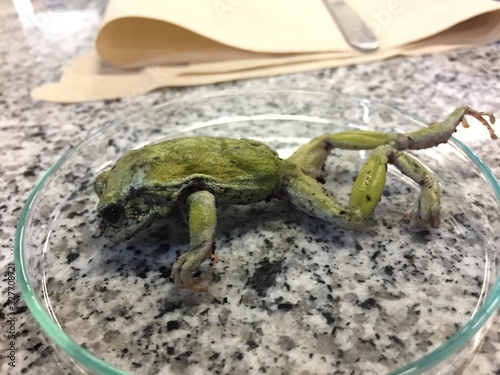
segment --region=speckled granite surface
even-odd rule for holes
[[[22,206],[37,180],[71,145],[107,122],[136,112],[149,106],[185,96],[200,96],[217,90],[283,88],[308,88],[346,93],[384,101],[425,118],[439,118],[461,102],[500,113],[500,44],[440,55],[394,59],[379,63],[272,78],[192,88],[159,91],[143,97],[97,103],[68,105],[34,102],[29,97],[30,88],[43,82],[56,79],[63,64],[91,46],[101,8],[90,3],[83,12],[74,12],[60,17],[54,12],[50,22],[39,30],[28,25],[22,26],[11,5],[0,5],[0,29],[9,42],[1,46],[0,142],[2,152],[1,177],[4,188],[0,193],[2,225],[0,231],[2,250],[0,257],[2,276],[2,319],[6,322],[8,311],[5,276],[12,257],[14,230]],[[222,243],[240,235],[260,258],[248,278],[249,286],[234,284],[232,293],[242,291],[243,302],[239,304],[227,289],[218,299],[212,295],[199,297],[180,294],[148,309],[148,303],[155,303],[159,298],[144,293],[141,313],[168,316],[166,327],[146,326],[134,348],[125,348],[115,357],[131,361],[130,369],[140,373],[146,373],[140,362],[133,361],[129,351],[148,350],[154,370],[163,357],[174,357],[171,368],[178,371],[193,361],[192,353],[200,350],[188,336],[212,324],[211,340],[231,332],[221,330],[216,323],[229,327],[233,324],[242,324],[245,338],[241,347],[227,339],[234,350],[227,356],[205,347],[209,372],[230,371],[224,364],[241,363],[235,371],[263,372],[274,360],[260,344],[266,325],[280,324],[280,320],[289,319],[290,324],[305,322],[321,330],[332,330],[343,316],[320,310],[321,320],[302,320],[303,302],[294,300],[294,288],[300,287],[300,267],[287,262],[265,257],[257,249],[267,246],[269,232],[263,238],[250,236],[244,227],[251,224],[238,218],[240,213],[228,210],[225,223],[238,222],[241,230],[220,234]],[[5,355],[0,356],[0,372],[13,374],[64,373],[55,361],[51,348],[42,341],[40,330],[27,310],[23,301],[15,302],[17,339],[16,368],[11,368]],[[487,339],[467,373],[488,374],[500,373],[500,323],[498,319],[487,334]],[[90,337],[88,346],[99,353],[110,342],[118,340],[122,329],[116,315],[126,322],[128,314],[123,303],[116,301],[111,314],[86,313],[89,326],[101,324],[108,333],[103,343],[94,343]],[[474,149],[492,169],[496,176],[500,176],[500,144],[490,142],[484,137],[472,140],[464,131],[457,136]],[[144,275],[140,266],[134,266],[123,271],[134,274],[146,290],[151,287],[171,287],[164,269],[156,266],[156,272]],[[299,355],[309,337],[298,337],[284,331],[277,336],[271,349]],[[344,300],[358,300],[358,318],[372,316],[382,308],[376,304],[379,295],[343,295]],[[366,337],[357,346],[384,345],[397,353],[397,346],[416,344],[406,337],[379,338],[375,342]],[[267,296],[254,281],[260,273],[272,276],[274,272],[284,287]],[[114,298],[113,291],[125,278],[104,286],[94,304],[95,311],[102,311]],[[216,268],[224,279],[237,272],[243,265],[223,263]],[[307,221],[302,225],[321,249],[323,241],[313,222]],[[415,325],[417,315],[425,315],[416,307],[411,311],[401,312],[401,318]],[[162,329],[168,334],[169,342],[150,342],[151,332]],[[324,298],[327,302],[331,291],[319,289],[311,293],[311,300]],[[315,368],[319,372],[334,373],[335,369],[324,363]],[[2,330],[1,353],[7,353],[6,330]],[[377,266],[388,276],[394,271],[381,261]],[[310,354],[321,362],[325,354],[319,349]],[[286,222],[273,222],[284,234],[288,228]],[[328,269],[319,267],[318,278],[329,276]],[[117,248],[134,259],[134,249]],[[360,255],[368,263],[376,250]],[[89,260],[82,256],[71,261],[75,265]],[[324,259],[315,255],[310,265],[322,263]],[[331,345],[330,336],[314,342]],[[283,373],[297,373],[280,363]],[[257,205],[254,212],[264,216],[266,211]],[[299,239],[287,237],[289,243],[296,243],[300,250]],[[287,271],[288,279],[282,276],[285,266],[295,271]],[[70,277],[61,274],[61,279],[71,285]],[[349,262],[349,258],[338,254],[339,261]],[[286,208],[278,205],[276,209],[290,215]],[[232,311],[251,314],[242,317]],[[61,26],[70,15],[71,23]],[[468,309],[466,303],[455,308]],[[345,242],[355,241],[347,235]],[[149,345],[159,345],[152,351]],[[182,237],[173,242],[184,242]],[[56,11],[58,2],[52,2]],[[297,366],[301,371],[309,368]],[[119,265],[112,265],[120,272]]]

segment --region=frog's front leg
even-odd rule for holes
[[[190,243],[188,252],[179,257],[175,263],[172,270],[172,276],[177,287],[190,289],[196,292],[201,292],[206,291],[207,287],[196,283],[193,279],[192,274],[202,263],[213,255],[214,248],[217,217],[215,197],[209,191],[198,191],[188,196],[187,201],[189,208],[189,217]]]

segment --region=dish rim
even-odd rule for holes
[[[46,335],[61,349],[72,358],[90,370],[98,373],[114,375],[124,375],[128,373],[113,366],[83,348],[75,341],[51,318],[49,313],[44,309],[42,301],[38,299],[30,281],[24,253],[25,239],[25,234],[31,209],[35,201],[45,184],[64,163],[69,158],[84,145],[113,127],[117,127],[149,112],[155,111],[164,107],[180,105],[189,102],[197,102],[207,99],[221,97],[231,97],[243,95],[272,94],[288,94],[317,95],[335,97],[341,97],[387,108],[425,125],[426,122],[419,117],[384,102],[336,92],[280,89],[276,90],[260,89],[262,90],[242,90],[220,91],[197,97],[185,97],[153,106],[126,117],[105,124],[100,128],[87,134],[82,140],[72,147],[50,167],[36,184],[26,201],[21,212],[15,234],[14,253],[16,276],[19,288],[30,312]],[[390,375],[403,375],[418,374],[438,364],[464,346],[484,325],[495,312],[500,305],[500,275],[499,275],[483,303],[469,321],[446,341],[429,353],[410,363],[391,372]],[[492,186],[495,193],[497,202],[500,202],[500,184],[490,169],[471,149],[453,136],[452,141],[481,171],[488,182]]]

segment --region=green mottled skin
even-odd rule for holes
[[[101,193],[99,206],[104,207],[107,203],[120,201],[125,205],[128,219],[148,222],[152,216],[168,216],[173,206],[186,199],[188,193],[198,190],[206,190],[217,196],[217,204],[237,204],[257,202],[267,198],[273,193],[274,189],[282,183],[288,163],[280,159],[274,150],[262,143],[253,140],[207,137],[190,137],[176,139],[148,146],[129,152],[119,159],[112,170],[105,172],[99,177],[105,187]],[[108,237],[127,238],[136,232],[135,227],[129,232],[127,226],[122,226],[118,232],[113,226],[106,226]]]
[[[266,197],[282,180],[281,164],[276,152],[264,144],[251,140],[238,140],[226,138],[215,138],[192,137],[176,139],[166,142],[150,145],[127,153],[118,161],[108,177],[108,190],[112,195],[118,193],[122,196],[127,195],[131,186],[137,189],[146,189],[153,194],[165,197],[176,197],[182,189],[190,185],[192,181],[203,180],[203,185],[217,195],[221,190],[226,194],[220,195],[221,203],[236,203],[248,200],[248,202],[258,201]]]
[[[413,224],[429,224],[435,227],[440,224],[440,193],[437,178],[415,159],[402,150],[429,148],[448,141],[461,121],[467,126],[464,116],[469,115],[479,119],[490,131],[492,138],[496,137],[484,116],[488,116],[493,124],[494,118],[491,114],[478,112],[466,106],[458,108],[446,119],[427,128],[404,134],[395,134],[361,131],[353,131],[319,136],[300,148],[286,160],[280,159],[276,152],[264,144],[255,140],[208,137],[186,137],[149,145],[127,153],[118,160],[112,169],[102,173],[97,177],[94,187],[99,199],[97,210],[102,220],[100,226],[106,237],[116,241],[129,238],[146,227],[157,218],[169,216],[173,208],[181,204],[189,206],[190,245],[187,252],[181,256],[173,266],[172,275],[177,286],[203,292],[207,287],[198,284],[191,276],[203,261],[213,256],[216,227],[216,204],[247,204],[273,198],[283,198],[305,213],[350,229],[362,229],[381,198],[385,186],[387,165],[391,163],[421,186],[421,194],[412,215]],[[333,148],[374,150],[355,181],[348,206],[343,207],[325,192],[318,179],[327,156]]]

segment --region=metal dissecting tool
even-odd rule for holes
[[[322,0],[336,22],[344,37],[351,46],[362,53],[367,53],[375,51],[380,46],[377,38],[357,13],[343,0]]]

